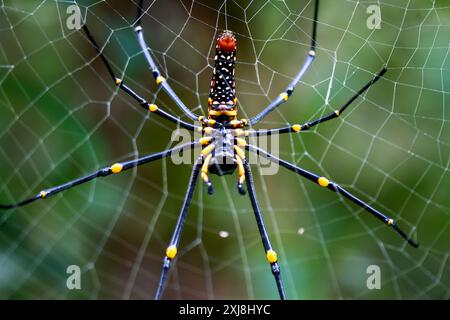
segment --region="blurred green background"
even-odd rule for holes
[[[257,190],[273,246],[277,250],[289,299],[448,299],[450,295],[449,237],[450,81],[450,8],[447,1],[365,1],[321,0],[319,11],[317,58],[289,101],[258,126],[264,128],[304,122],[336,109],[386,64],[389,70],[383,78],[351,106],[342,118],[320,125],[310,132],[280,137],[280,156],[307,169],[329,177],[377,208],[390,215],[422,244],[416,250],[370,215],[336,195],[281,169],[276,176],[261,175],[253,168]],[[13,202],[113,163],[168,148],[174,125],[146,113],[111,83],[107,71],[81,31],[66,28],[68,1],[4,1],[0,7],[0,203]],[[0,212],[0,299],[80,298],[114,298],[151,299],[156,291],[163,255],[178,216],[190,172],[189,165],[174,165],[169,158],[117,176],[100,179],[59,195],[16,210]],[[256,114],[289,83],[306,57],[310,41],[313,1],[228,1],[224,20],[225,1],[145,1],[144,32],[159,67],[184,102],[197,113],[205,113],[214,56],[214,39],[225,26],[238,33],[237,92],[242,117]],[[237,194],[234,176],[212,177],[217,192],[210,197],[199,183],[186,225],[178,258],[163,298],[186,299],[278,299],[274,281],[267,265],[249,200]],[[138,1],[76,1],[93,34],[118,73],[138,92],[176,115],[181,113],[163,92],[158,92],[133,33]],[[67,266],[78,265],[82,271],[82,290],[67,290]],[[366,285],[368,265],[381,267],[381,290],[369,290]],[[368,5],[380,4],[382,22],[380,30],[367,28]],[[221,230],[229,233],[227,238],[220,237]]]

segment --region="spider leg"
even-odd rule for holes
[[[307,130],[316,125],[322,122],[325,122],[331,120],[340,116],[350,104],[351,104],[360,96],[370,87],[375,83],[386,73],[387,69],[383,68],[375,77],[364,86],[354,95],[343,105],[338,109],[328,114],[313,121],[302,124],[298,130],[298,131],[303,130]]]
[[[322,122],[325,122],[336,118],[340,116],[350,104],[351,104],[383,76],[387,70],[386,68],[383,68],[375,77],[364,86],[356,93],[343,105],[338,109],[324,116],[310,122],[307,122],[303,124],[298,124],[290,125],[285,127],[272,129],[248,130],[245,131],[245,134],[249,136],[262,136],[266,135],[287,133],[304,131],[309,129],[313,127]]]
[[[280,267],[278,263],[277,257],[277,253],[273,249],[268,235],[264,223],[261,210],[257,198],[252,175],[251,171],[250,166],[244,157],[243,164],[245,171],[245,176],[247,184],[247,188],[257,223],[259,231],[263,244],[267,259],[270,264],[272,273],[274,276],[276,282],[279,295],[281,300],[285,300],[286,297],[282,280],[281,276]]]
[[[245,171],[243,159],[237,152],[235,155],[235,160],[237,164],[238,168],[238,178],[237,187],[238,191],[241,195],[245,195],[247,193],[246,192],[243,185],[245,181]],[[237,146],[235,146],[235,151],[237,147],[238,148],[241,149]]]
[[[334,182],[330,181],[324,177],[308,171],[304,169],[279,158],[255,146],[247,145],[247,150],[252,151],[268,159],[273,162],[280,164],[281,166],[298,174],[311,181],[316,183],[322,187],[338,193],[364,209],[384,223],[391,227],[403,238],[411,245],[416,248],[420,245],[402,230],[398,226],[391,217],[385,215],[352,194]]]
[[[116,76],[109,62],[91,34],[86,24],[83,25],[83,29],[91,44],[95,49],[99,55],[102,61],[106,67],[111,77],[114,82],[118,87],[129,95],[138,102],[141,107],[166,119],[174,123],[179,125],[184,128],[191,130],[201,130],[196,126],[181,120],[169,113],[161,109],[154,104],[149,104],[146,100],[125,84],[123,80],[117,77]]]
[[[143,4],[143,0],[141,0],[138,6],[137,20],[135,30],[139,44],[150,68],[157,84],[161,86],[162,88],[169,96],[182,111],[190,118],[195,121],[196,121],[200,118],[192,112],[188,108],[175,93],[164,77],[162,77],[154,61],[149,52],[149,48],[146,43],[143,34],[143,29],[141,25],[142,11]]]
[[[193,197],[195,189],[198,176],[200,172],[202,165],[203,157],[201,154],[194,164],[186,194],[179,217],[173,234],[169,245],[166,250],[166,255],[163,260],[163,265],[159,283],[155,297],[155,300],[160,300],[166,285],[167,280],[169,271],[173,261],[178,251],[178,247],[188,211],[189,206]]]
[[[215,147],[215,144],[209,144],[207,147],[202,150],[201,154],[204,159],[205,157],[201,170],[201,177],[207,187],[207,191],[210,196],[214,193],[214,189],[211,181],[210,180],[208,175],[210,162],[212,158],[212,153]]]
[[[209,170],[208,170],[211,158],[212,158],[212,154],[210,152],[206,157],[201,169],[201,177],[207,187],[207,190],[208,194],[212,195],[214,193],[214,189],[212,183],[209,178],[208,173]]]
[[[312,34],[311,39],[311,46],[307,58],[292,82],[287,86],[285,90],[266,107],[260,113],[253,117],[248,121],[248,125],[252,126],[259,122],[266,116],[271,112],[281,105],[287,101],[292,94],[295,88],[314,60],[316,55],[316,42],[317,26],[318,14],[319,0],[316,0],[315,4],[314,13],[314,18]]]
[[[0,204],[0,209],[11,209],[23,206],[39,199],[46,199],[56,194],[100,177],[104,177],[113,174],[117,174],[143,164],[158,160],[180,151],[199,146],[203,143],[196,141],[180,145],[170,149],[157,153],[147,155],[138,159],[114,164],[111,166],[103,168],[97,171],[85,176],[68,182],[58,186],[43,190],[33,197],[17,203],[5,205]]]

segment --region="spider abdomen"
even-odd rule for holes
[[[236,53],[236,39],[234,34],[230,31],[226,30],[217,38],[215,62],[211,83],[211,88],[208,101],[208,118],[224,124],[234,120],[236,120],[236,114],[237,116],[235,89],[235,78],[234,80]]]

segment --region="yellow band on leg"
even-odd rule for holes
[[[210,135],[211,135],[214,129],[210,127],[205,127],[203,130],[205,134]]]
[[[242,160],[239,156],[236,156],[235,159],[237,163],[238,167],[238,173],[240,177],[244,175],[245,175],[245,170]]]
[[[201,154],[203,157],[206,156],[211,153],[214,148],[215,148],[215,144],[210,144],[201,151]]]
[[[156,112],[158,110],[158,106],[154,104],[150,104],[149,107],[148,107],[151,112]]]
[[[174,258],[177,254],[177,247],[174,245],[169,246],[166,250],[166,254],[167,258],[171,259],[175,259]]]
[[[205,159],[205,160],[202,166],[201,172],[207,174],[208,172],[209,164],[212,157],[212,154],[209,154]]]
[[[202,180],[206,183],[210,182],[209,181],[209,178],[207,173],[203,172],[202,171],[201,176]]]
[[[203,137],[199,139],[200,144],[205,145],[209,144],[212,140],[212,137]]]
[[[271,249],[267,251],[266,256],[267,259],[269,263],[273,263],[277,262],[277,253],[273,250]]]
[[[241,159],[245,159],[245,153],[239,146],[235,145],[234,148],[234,149],[236,153]]]
[[[112,173],[116,174],[121,172],[123,169],[123,165],[119,163],[115,163],[117,164],[113,164],[110,169]]]
[[[159,76],[156,78],[156,82],[158,85],[165,81],[165,78],[161,76]]]
[[[318,184],[323,187],[327,187],[329,185],[329,181],[328,179],[324,177],[320,177],[319,179],[318,177]]]
[[[244,149],[247,145],[247,141],[244,139],[240,138],[236,138],[237,145],[240,147],[244,147]]]

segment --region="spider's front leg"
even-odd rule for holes
[[[311,38],[311,45],[306,59],[304,63],[300,69],[295,77],[285,90],[257,115],[253,117],[248,121],[248,125],[252,126],[259,122],[270,113],[278,107],[287,101],[302,78],[311,65],[315,58],[316,54],[316,44],[317,24],[318,16],[319,0],[316,0],[315,3],[314,11],[313,26]]]
[[[116,76],[108,60],[105,56],[92,35],[89,30],[86,24],[83,25],[83,29],[89,41],[99,55],[107,70],[115,84],[117,86],[126,93],[134,99],[141,107],[166,119],[182,127],[192,131],[201,128],[194,125],[181,120],[169,113],[163,110],[154,104],[151,104],[129,87],[125,83],[124,81]]]
[[[137,20],[135,30],[138,41],[142,51],[155,79],[156,83],[164,90],[180,109],[192,120],[196,121],[200,118],[188,109],[185,104],[181,100],[174,91],[163,76],[161,74],[149,52],[149,48],[146,43],[143,34],[143,29],[141,25],[141,21],[143,13],[143,0],[141,0],[138,5]]]

